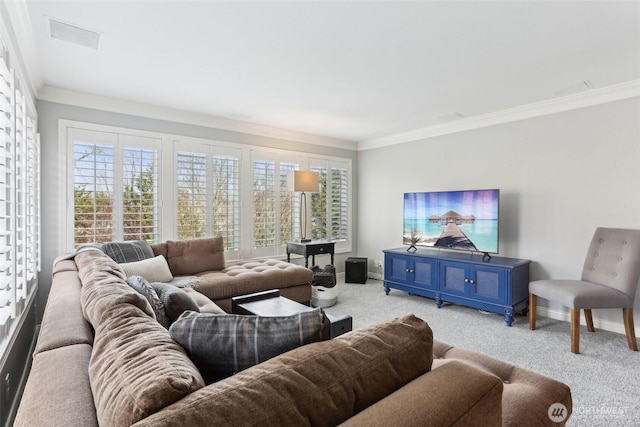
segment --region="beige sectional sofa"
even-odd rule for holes
[[[546,414],[551,404],[563,404],[567,412],[557,425],[563,425],[571,410],[571,393],[567,386],[554,380],[479,354],[451,347],[434,340],[426,322],[410,315],[354,331],[336,338],[300,346],[219,381],[207,384],[184,348],[172,339],[173,326],[168,330],[156,320],[150,302],[127,283],[123,268],[99,250],[89,249],[55,264],[52,285],[29,376],[15,422],[15,426],[122,426],[289,425],[419,426],[472,425],[554,425]],[[209,303],[208,299],[197,297],[200,308]]]

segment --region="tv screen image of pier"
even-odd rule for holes
[[[498,253],[499,209],[499,190],[494,188],[489,190],[475,190],[432,192],[416,192],[404,194],[403,244],[440,248],[456,249],[492,253]]]

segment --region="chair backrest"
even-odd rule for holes
[[[616,289],[624,293],[633,301],[638,287],[638,282],[640,275],[640,230],[609,228],[597,228],[591,241],[582,272],[582,280],[600,284]]]

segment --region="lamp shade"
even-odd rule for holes
[[[289,180],[290,188],[295,192],[319,192],[319,173],[315,172],[307,171],[292,171],[289,176]]]

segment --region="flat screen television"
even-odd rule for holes
[[[481,252],[486,255],[498,253],[499,233],[499,189],[489,189],[487,190],[476,190],[429,192],[404,193],[403,227],[403,243],[415,250],[417,246]]]

